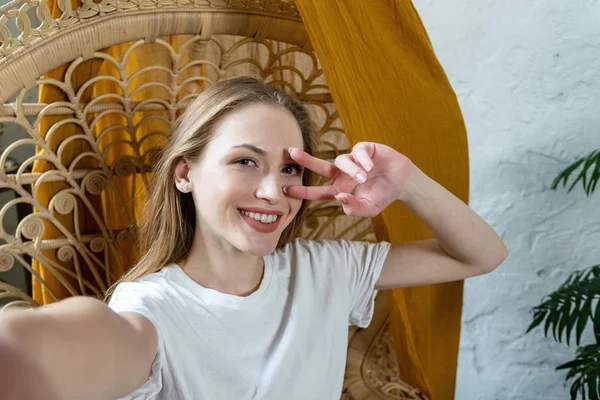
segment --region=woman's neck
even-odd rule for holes
[[[190,252],[186,258],[178,263],[184,272],[201,286],[224,293],[243,297],[251,294],[259,288],[264,272],[264,262],[263,257],[249,255],[240,251],[229,244],[218,240],[210,240],[195,234]]]

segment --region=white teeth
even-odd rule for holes
[[[263,223],[271,223],[275,222],[278,218],[278,215],[274,214],[262,214],[250,212],[243,210],[240,209],[240,212],[249,217]]]

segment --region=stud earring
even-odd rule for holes
[[[186,193],[187,193],[188,189],[188,188],[187,184],[183,184],[182,187],[182,191]]]

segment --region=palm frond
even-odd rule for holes
[[[571,174],[581,166],[583,166],[577,177],[572,183],[568,190],[569,193],[579,181],[582,181],[583,187],[588,197],[595,189],[599,179],[600,179],[600,150],[596,150],[573,163],[560,173],[554,180],[551,187],[555,191],[561,182],[563,183],[563,188],[566,187],[567,183]],[[592,176],[587,176],[589,172]]]
[[[528,328],[527,333],[544,322],[544,333],[547,337],[551,331],[556,342],[566,341],[569,345],[574,332],[576,344],[580,344],[581,336],[588,322],[592,321],[594,325],[594,331],[596,335],[596,342],[600,344],[600,308],[597,300],[600,296],[600,264],[581,271],[577,271],[571,274],[563,284],[554,292],[544,298],[541,304],[533,308],[533,320]]]
[[[556,368],[557,370],[566,369],[570,369],[566,377],[566,381],[571,383],[570,392],[571,400],[576,400],[578,393],[583,400],[596,400],[600,399],[600,347],[597,343],[578,348],[576,359],[561,365]]]

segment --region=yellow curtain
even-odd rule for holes
[[[295,0],[316,51],[320,58],[327,81],[346,132],[351,142],[374,141],[389,145],[406,155],[430,176],[464,201],[468,202],[468,185],[469,177],[466,132],[456,97],[438,60],[419,17],[411,2],[406,0],[359,1],[352,0]],[[392,331],[402,380],[424,391],[433,400],[453,399],[454,393],[462,302],[462,282],[395,290],[392,297]],[[400,204],[394,204],[373,222],[379,239],[387,239],[394,243],[431,238],[432,234],[425,225]]]

